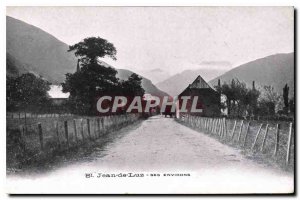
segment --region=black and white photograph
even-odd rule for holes
[[[281,194],[290,195],[295,194],[296,114],[295,19],[296,9],[292,6],[6,6],[6,129],[6,148],[6,194],[219,194]]]

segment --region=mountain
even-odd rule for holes
[[[165,91],[172,96],[174,96],[178,95],[194,80],[200,75],[207,81],[215,77],[224,73],[225,69],[224,68],[218,69],[213,69],[215,68],[210,69],[204,68],[205,69],[191,70],[186,70],[171,77],[163,81],[156,84],[157,87],[162,90]]]
[[[155,84],[164,80],[170,77],[170,74],[167,72],[161,69],[157,68],[155,68],[155,69],[139,71],[138,73],[140,74],[144,77],[151,79],[151,81]]]
[[[150,80],[140,75],[138,75],[142,77],[142,86],[145,91],[145,93],[152,94],[150,95],[161,97],[165,96],[169,96],[168,94],[160,90],[154,85],[153,84]],[[127,80],[131,74],[135,73],[131,71],[126,69],[115,69],[118,71],[117,76],[119,79],[123,80]],[[101,61],[98,63],[107,67],[111,67],[114,68],[112,66],[102,61]]]
[[[22,71],[21,68],[25,69],[25,71],[29,71],[34,72],[40,75],[49,81],[53,83],[59,83],[64,82],[65,74],[69,72],[73,72],[76,68],[76,59],[73,53],[67,52],[68,48],[68,45],[60,41],[48,33],[34,26],[28,24],[19,20],[6,16],[6,40],[7,44],[6,51],[9,56],[8,60],[13,62],[13,60],[18,62],[19,70]]]
[[[62,83],[65,79],[65,73],[73,73],[76,69],[77,60],[73,53],[67,52],[68,48],[68,45],[60,41],[48,33],[36,27],[16,19],[6,16],[7,32],[7,76],[16,76],[23,73],[30,72],[39,75],[54,84]],[[166,93],[156,88],[149,79],[143,77],[142,82],[142,86],[146,92],[152,95],[167,95]],[[122,79],[126,79],[134,72],[124,69],[116,69],[118,72],[118,76]],[[100,61],[102,65],[113,67],[102,61]]]
[[[23,64],[8,53],[6,53],[6,75],[9,76],[19,76],[17,75],[22,74],[28,72],[30,71],[25,68],[28,68],[28,66],[23,66]]]
[[[150,95],[161,97],[166,96],[170,96],[167,93],[160,90],[154,85],[152,83],[149,79],[146,78],[141,76],[142,78],[142,86],[145,91],[145,93],[152,94]],[[118,77],[123,80],[125,80],[134,72],[124,69],[117,69],[118,72],[117,77]]]
[[[209,83],[212,85],[217,85],[218,78],[223,82],[230,82],[233,78],[237,78],[237,79],[246,83],[248,87],[251,87],[252,81],[255,81],[257,87],[261,87],[265,85],[269,86],[273,86],[276,92],[282,95],[282,90],[286,82],[290,88],[290,97],[294,96],[294,53],[288,53],[286,54],[277,54],[258,59],[239,66],[212,80]]]

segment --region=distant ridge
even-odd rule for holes
[[[224,73],[225,69],[223,68],[219,69],[211,68],[213,69],[205,68],[204,69],[190,70],[186,70],[180,73],[174,75],[165,80],[160,82],[156,84],[157,87],[162,90],[173,96],[176,96],[180,94],[190,83],[196,79],[199,75],[206,80],[210,80]]]
[[[294,53],[288,53],[284,54],[278,54],[272,55],[249,62],[239,66],[208,82],[212,85],[217,85],[218,78],[223,82],[230,82],[233,78],[237,78],[237,79],[246,83],[250,88],[253,80],[255,81],[257,86],[261,87],[265,85],[269,85],[274,87],[275,91],[282,95],[282,89],[286,83],[287,83],[290,88],[289,96],[291,97],[294,96]]]
[[[36,27],[16,19],[6,16],[7,32],[7,63],[6,67],[7,71],[7,76],[17,76],[23,73],[30,72],[42,77],[54,84],[61,84],[65,79],[65,73],[74,73],[77,65],[77,59],[72,52],[67,52],[69,46],[48,33]],[[155,87],[150,80],[143,77],[142,82],[142,86],[146,92],[152,95],[163,96],[168,94]],[[116,69],[118,72],[117,76],[121,79],[126,79],[134,72],[124,69]],[[114,67],[100,60],[101,65]]]
[[[63,82],[65,78],[65,74],[71,72],[73,73],[75,71],[76,63],[76,59],[73,53],[67,52],[68,48],[68,45],[62,42],[53,36],[46,32],[34,26],[28,24],[19,20],[7,16],[6,21],[7,31],[6,29],[7,37],[7,44],[6,51],[9,56],[8,60],[16,60],[25,70],[20,70],[21,66],[17,68],[21,71],[29,71],[34,72],[40,75],[49,81],[56,84]]]

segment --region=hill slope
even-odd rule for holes
[[[154,85],[153,84],[150,80],[140,75],[138,75],[142,77],[142,86],[145,91],[145,93],[148,93],[152,95],[161,97],[166,96],[170,96],[167,93],[160,90]],[[134,73],[134,72],[131,71],[126,69],[115,69],[118,71],[117,76],[119,79],[123,80],[127,80],[130,75]],[[105,65],[103,66],[109,67],[109,66],[113,68],[112,66],[102,61],[100,61],[100,64]]]
[[[216,85],[219,78],[221,82],[230,82],[233,78],[237,78],[237,79],[246,83],[250,88],[252,81],[255,81],[257,85],[261,87],[265,85],[269,85],[273,86],[276,91],[280,94],[282,94],[282,89],[287,82],[290,88],[290,96],[294,96],[294,53],[290,53],[286,54],[277,54],[258,59],[239,66],[214,79],[209,82],[212,85]]]
[[[154,69],[138,71],[138,73],[142,75],[142,76],[147,78],[151,80],[153,82],[151,83],[157,84],[157,83],[162,81],[165,80],[170,77],[170,74],[167,72],[159,68],[155,68],[157,69]]]
[[[36,27],[16,19],[6,16],[7,30],[7,76],[15,76],[23,73],[30,72],[43,77],[54,84],[58,84],[64,81],[66,73],[73,73],[76,69],[77,60],[73,53],[67,52],[68,48],[68,45],[60,41],[48,33]],[[143,78],[142,85],[146,92],[153,95],[167,95],[165,93],[155,87],[149,79]],[[133,72],[123,69],[118,69],[118,76],[122,79],[127,79]],[[111,66],[104,62],[100,62],[106,66]]]
[[[76,68],[76,60],[75,56],[71,53],[67,52],[68,48],[68,45],[60,41],[51,35],[44,31],[34,26],[28,24],[19,20],[6,16],[7,34],[7,53],[16,60],[23,63],[22,64],[26,70],[35,72],[42,76],[52,83],[59,83],[63,81],[66,73],[70,72],[74,72]]]

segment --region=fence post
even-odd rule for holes
[[[221,126],[221,118],[219,118],[218,121],[218,136],[221,136],[222,127]]]
[[[56,121],[55,124],[56,134],[58,142],[58,146],[60,146],[60,141],[59,132],[58,121]]]
[[[277,154],[279,142],[279,136],[280,124],[277,124],[276,126],[275,141],[275,146],[273,156],[275,157]]]
[[[21,148],[24,150],[22,151],[26,151],[26,146],[25,137],[22,125],[19,125],[20,136],[21,142]]]
[[[220,137],[222,137],[224,131],[223,128],[223,120],[221,117],[219,120],[220,126],[219,124],[220,130]]]
[[[239,132],[238,137],[238,143],[240,141],[242,130],[244,121],[242,119]]]
[[[100,138],[100,120],[101,119],[97,118],[97,122],[98,132],[98,138]]]
[[[207,118],[207,123],[206,130],[208,133],[209,129],[209,126],[210,118]]]
[[[216,122],[216,120],[217,119],[213,118],[213,122],[212,127],[213,125],[212,130],[212,134],[216,133],[215,132]]]
[[[228,134],[227,131],[227,126],[226,119],[224,116],[223,121],[223,128],[224,126],[223,138],[225,135],[225,139]]]
[[[99,138],[98,137],[97,128],[97,121],[95,117],[93,121],[94,123],[93,122],[94,129],[93,127],[95,139]]]
[[[207,124],[206,131],[209,132],[210,124],[209,125],[210,122],[210,118],[207,118]]]
[[[76,124],[76,120],[74,118],[73,121],[74,131],[76,143],[78,143],[77,130]]]
[[[260,151],[263,151],[263,149],[265,145],[266,137],[267,137],[269,124],[267,124],[266,127],[264,136],[263,140]]]
[[[39,137],[41,149],[43,152],[44,148],[43,136],[41,123],[39,121],[38,126]]]
[[[87,125],[89,138],[91,141],[92,137],[91,139],[90,126],[90,121],[91,120],[87,119]]]
[[[260,126],[255,138],[254,142],[252,146],[251,150],[253,150],[257,141],[259,135],[262,127],[263,125],[264,124],[260,124]]]
[[[80,119],[81,125],[81,134],[83,142],[85,138],[84,135],[84,130],[83,123],[83,119]]]
[[[210,129],[211,133],[212,134],[213,134],[214,128],[214,121],[215,123],[214,118],[211,118],[211,131]]]
[[[27,132],[27,120],[26,111],[25,114],[24,118],[25,126],[25,135]]]
[[[105,118],[101,117],[101,126],[102,132],[104,129],[104,119]],[[128,123],[127,114],[126,117],[126,126]],[[101,136],[101,131],[100,134]]]
[[[236,126],[237,121],[235,120],[233,130],[232,128],[232,133],[231,136],[232,134],[231,139],[233,140]]]
[[[199,128],[202,132],[202,117],[200,115],[199,120]]]
[[[65,135],[67,142],[67,146],[69,149],[69,141],[68,128],[68,123],[69,122],[65,121],[64,122]]]
[[[250,126],[250,120],[248,124],[249,125],[247,125],[245,137],[243,147],[245,147],[246,143],[249,130]]]
[[[208,135],[210,133],[211,123],[211,118],[208,118],[208,125],[207,129]]]
[[[223,127],[224,123],[223,125],[224,121],[223,123],[223,118],[220,118],[220,130],[221,128],[220,136],[222,139],[224,132],[224,125]]]
[[[191,116],[191,125],[194,129],[194,116]]]
[[[291,144],[292,130],[292,125],[294,124],[290,123],[289,129],[289,133],[287,147],[286,163],[287,166],[289,162],[290,150]]]

